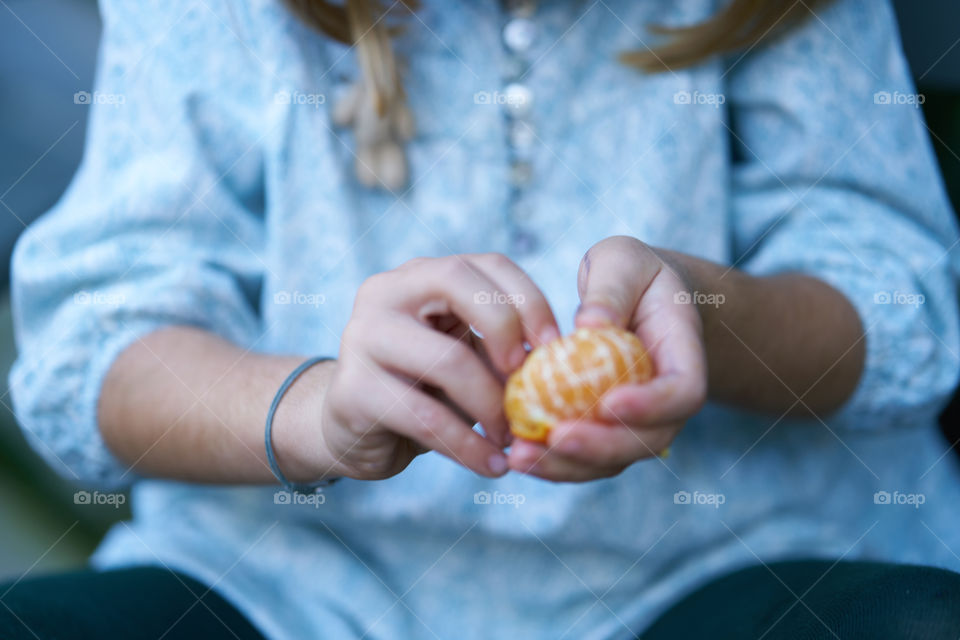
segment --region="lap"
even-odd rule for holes
[[[133,638],[174,640],[188,638],[262,640],[262,636],[235,608],[207,587],[187,576],[157,567],[141,567],[105,572],[86,570],[29,579],[6,585],[0,585],[0,637],[5,640]]]
[[[850,638],[893,638],[932,640],[960,637],[960,574],[936,568],[869,562],[839,562],[817,560],[781,562],[745,568],[717,579],[691,593],[666,612],[642,635],[642,640],[655,640],[691,637],[789,639]],[[263,640],[262,636],[234,607],[204,585],[184,575],[155,567],[145,567],[103,572],[82,571],[24,580],[11,585],[0,585],[0,637],[5,640],[114,637],[175,640],[194,637]]]
[[[877,638],[937,640],[960,637],[960,574],[937,568],[874,562],[843,562],[808,560],[773,563],[749,567],[724,576],[707,584],[684,598],[665,613],[641,636],[643,640],[692,637],[729,638],[762,638],[766,640],[840,638]]]

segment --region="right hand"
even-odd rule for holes
[[[509,470],[503,450],[511,441],[502,405],[504,380],[526,357],[524,342],[535,347],[558,336],[560,330],[545,298],[533,281],[514,263],[501,254],[472,254],[410,260],[396,269],[371,276],[359,288],[350,320],[343,333],[340,353],[323,398],[319,424],[299,437],[320,439],[324,456],[313,464],[316,478],[340,476],[370,480],[388,478],[400,472],[418,455],[431,449],[484,476],[497,478]],[[471,429],[475,421],[482,424],[485,436]],[[470,326],[483,335],[481,340],[470,330]]]

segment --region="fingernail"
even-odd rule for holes
[[[585,319],[598,321],[601,324],[620,325],[620,319],[614,311],[601,305],[591,304],[589,305],[581,305],[578,309],[576,319],[581,320]]]
[[[560,337],[560,333],[557,328],[552,326],[548,326],[540,332],[540,337],[541,343],[548,343]]]
[[[634,417],[638,408],[632,405],[626,398],[620,397],[616,400],[612,401],[602,399],[598,407],[598,413],[601,418],[610,421],[618,421],[628,415]]]
[[[491,472],[496,475],[499,476],[503,475],[508,469],[508,462],[506,457],[501,454],[492,454],[488,460],[488,467]]]
[[[598,407],[598,411],[599,417],[608,421],[615,420],[619,414],[621,407],[605,402],[601,401]]]
[[[509,359],[509,364],[511,371],[520,367],[524,361],[527,355],[527,351],[522,344],[516,347],[511,353]]]

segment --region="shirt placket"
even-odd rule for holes
[[[534,252],[538,246],[538,239],[533,227],[535,212],[530,191],[535,179],[535,151],[538,139],[535,118],[535,96],[530,84],[529,73],[531,69],[533,51],[538,39],[538,27],[535,21],[536,0],[504,0],[504,23],[501,33],[501,40],[504,51],[503,89],[498,100],[505,120],[507,156],[509,164],[509,195],[506,215],[511,253],[522,256]]]

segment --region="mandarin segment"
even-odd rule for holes
[[[633,333],[614,327],[601,328],[583,328],[535,349],[529,354],[522,367],[510,376],[506,384],[504,407],[511,431],[517,437],[544,443],[552,426],[559,420],[580,419],[598,419],[599,399],[609,390],[616,386],[647,381],[653,376],[653,365],[642,342]]]

